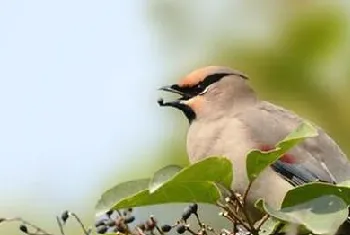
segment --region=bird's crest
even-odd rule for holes
[[[239,71],[233,70],[227,67],[219,66],[207,66],[193,71],[182,79],[180,81],[178,84],[181,87],[192,87],[198,84],[203,81],[209,76],[217,74],[224,74],[231,75],[229,74],[241,76],[243,78],[247,79],[247,76],[240,72]]]

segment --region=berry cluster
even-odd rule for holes
[[[187,231],[191,231],[189,225],[185,223],[187,222],[191,215],[195,215],[199,221],[198,214],[198,204],[194,203],[186,207],[179,221],[172,225],[166,224],[159,226],[157,220],[152,216],[144,222],[131,227],[131,223],[135,221],[135,216],[132,215],[132,208],[123,211],[115,210],[110,210],[103,216],[96,221],[95,226],[96,230],[98,234],[113,233],[133,234],[138,235],[155,234],[157,233],[162,235],[169,232],[174,229],[175,229],[178,234],[182,234]]]
[[[118,233],[127,233],[129,230],[129,223],[130,225],[133,221],[134,223],[135,217],[131,215],[132,211],[132,208],[129,208],[122,213],[118,210],[111,210],[107,212],[103,218],[101,218],[95,222],[95,227],[98,234],[104,234],[108,232]]]
[[[172,224],[160,224],[154,216],[150,216],[147,220],[141,223],[136,223],[136,219],[131,208],[123,210],[111,210],[106,213],[95,222],[95,230],[99,234],[105,234],[109,233],[133,235],[164,235],[170,232],[174,232],[178,234],[190,233],[192,235],[206,235],[210,233],[214,235],[258,235],[261,227],[268,218],[267,214],[261,220],[254,224],[249,217],[246,210],[245,203],[247,194],[241,195],[230,191],[227,196],[217,202],[217,206],[223,210],[218,214],[233,223],[232,229],[228,230],[223,228],[218,232],[213,228],[207,224],[202,222],[200,218],[198,204],[193,203],[185,207],[183,212],[179,219]],[[52,233],[47,232],[43,229],[20,218],[0,218],[0,223],[15,221],[20,222],[19,230],[24,233],[30,235],[57,235]],[[66,235],[64,229],[68,220],[72,219],[79,224],[84,235],[91,235],[94,230],[91,228],[86,228],[80,219],[75,213],[68,211],[64,211],[61,215],[56,217],[61,235]],[[191,216],[196,218],[197,224],[190,224],[189,220]],[[273,233],[278,235],[279,228]]]
[[[32,235],[54,235],[56,234],[52,233],[46,231],[42,228],[23,219],[19,217],[14,217],[16,218],[0,218],[0,223],[9,222],[18,222],[20,223],[19,228],[20,231],[25,234]],[[60,230],[60,235],[65,235],[64,226],[65,228],[66,223],[69,218],[73,218],[80,226],[82,230],[84,235],[91,235],[92,233],[92,229],[87,229],[79,217],[74,213],[68,211],[64,211],[61,215],[56,217],[56,220]]]

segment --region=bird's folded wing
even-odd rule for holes
[[[327,177],[326,179],[321,179],[325,177],[323,177],[314,173],[303,164],[295,164],[285,163],[279,160],[270,166],[275,171],[283,178],[287,181],[294,186],[297,186],[302,185],[306,183],[318,181],[323,182],[335,183],[334,181]]]
[[[308,139],[299,144],[288,152],[288,158],[295,158],[290,161],[283,161],[283,157],[271,166],[273,170],[290,183],[295,186],[310,182],[317,181],[328,182],[333,183],[345,180],[350,179],[350,165],[344,154],[333,140],[324,132],[318,127],[319,136]],[[248,109],[236,116],[243,123],[256,145],[269,145],[273,146],[283,139],[299,125],[303,120],[294,113],[267,102],[261,102],[254,107]]]

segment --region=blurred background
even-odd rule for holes
[[[185,142],[187,120],[176,110],[158,108],[156,102],[159,96],[158,87],[175,81],[197,67],[209,65],[226,65],[242,71],[250,77],[252,85],[261,97],[290,109],[322,126],[341,146],[350,155],[350,118],[349,92],[350,84],[350,1],[317,1],[273,0],[261,2],[232,0],[212,1],[146,1],[65,1],[13,1],[0,2],[0,170],[0,217],[22,216],[55,232],[55,216],[66,209],[76,212],[89,224],[94,220],[94,205],[103,191],[122,181],[147,177],[156,170],[170,163],[186,165]],[[19,234],[15,225],[1,225],[0,234]]]

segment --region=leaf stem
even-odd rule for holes
[[[81,220],[75,213],[71,213],[71,216],[73,216],[81,227],[85,235],[90,235],[91,231],[88,231],[85,227]]]
[[[244,193],[243,198],[243,204],[246,205],[247,198],[251,188],[253,181],[250,181],[247,187],[247,188]]]
[[[62,223],[61,222],[59,217],[57,216],[56,215],[56,219],[58,226],[60,230],[61,235],[65,235]]]

